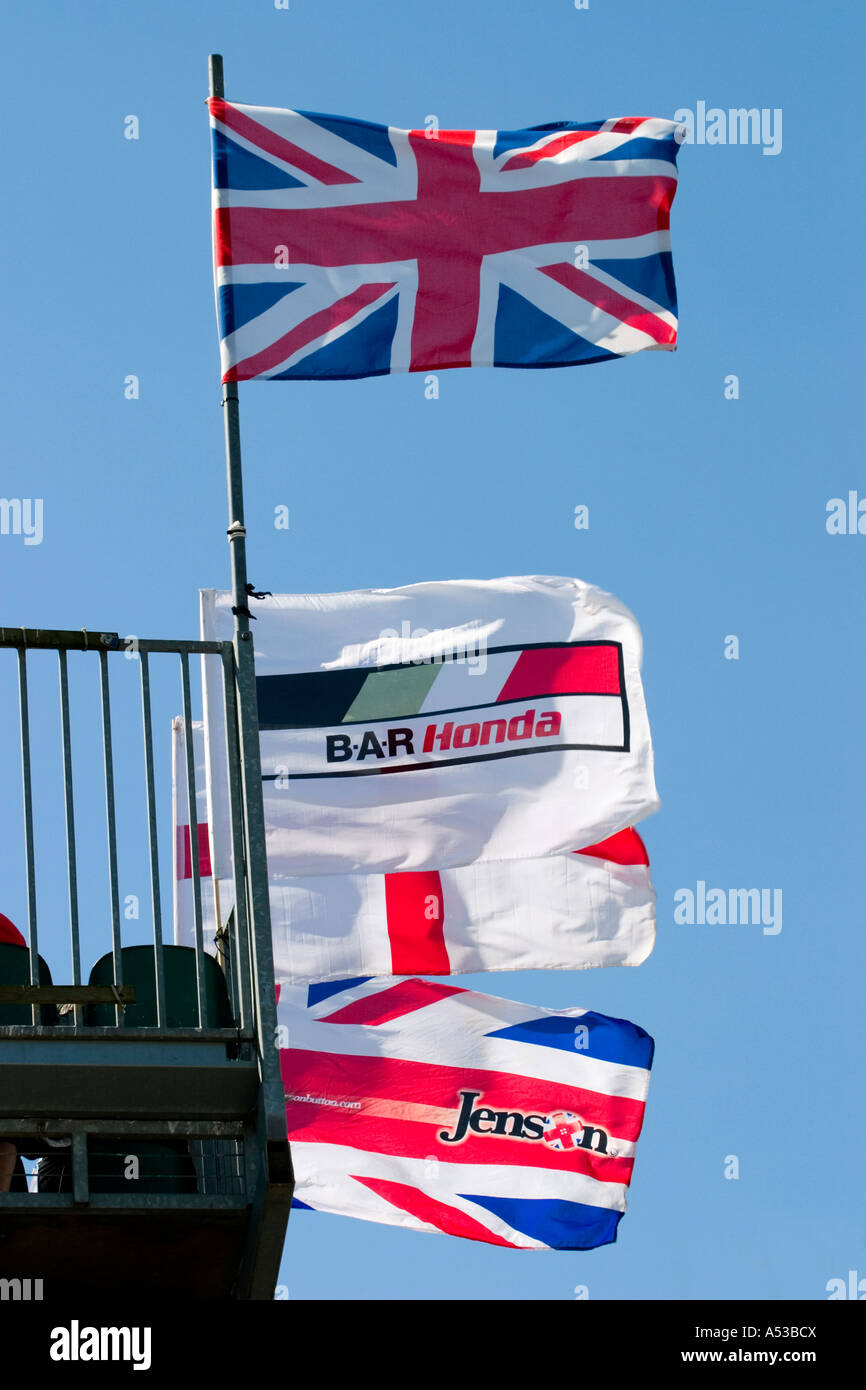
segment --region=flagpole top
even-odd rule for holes
[[[208,60],[209,78],[209,96],[220,98],[224,98],[224,83],[223,58],[221,54],[211,53]]]

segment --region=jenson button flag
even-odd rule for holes
[[[398,589],[315,595],[278,595],[256,603],[255,645],[268,858],[290,876],[440,870],[488,860],[533,859],[584,847],[631,826],[657,808],[651,741],[640,677],[641,637],[633,616],[611,595],[571,578],[523,577],[497,580],[426,583]],[[221,639],[231,633],[231,596],[206,590],[202,596],[202,636]]]
[[[649,348],[673,349],[677,341],[676,294],[670,254],[669,214],[676,187],[677,125],[667,119],[631,117],[581,123],[566,121],[519,130],[406,130],[336,116],[242,105],[212,98],[214,252],[223,380],[344,378],[469,366],[554,367],[612,359]]]
[[[635,966],[645,961],[655,940],[655,898],[645,846],[635,829],[628,829],[578,852],[539,859],[489,862],[448,870],[369,875],[334,875],[293,879],[282,877],[273,861],[269,865],[271,917],[276,978],[293,984],[372,975],[450,974],[529,969],[580,969],[604,966]]]
[[[615,1241],[643,1119],[653,1048],[652,1038],[632,1023],[577,1008],[554,1012],[422,979],[389,979],[311,987],[309,992],[280,990],[281,1062],[296,1183],[295,1205],[426,1231],[441,1232],[517,1249],[588,1249]]]

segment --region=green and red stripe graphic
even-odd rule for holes
[[[409,718],[423,714],[436,715],[562,695],[604,695],[624,699],[623,656],[620,642],[601,641],[495,647],[405,664],[259,676],[257,680],[259,723],[261,731],[330,727]],[[456,687],[443,677],[457,665],[466,667],[465,703],[447,705]],[[443,694],[437,700],[437,683]]]

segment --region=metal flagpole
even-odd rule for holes
[[[279,1065],[275,988],[269,903],[253,641],[250,629],[249,592],[247,577],[238,393],[237,382],[223,383],[222,405],[224,412],[229,521],[227,533],[230,545],[236,669],[242,794],[245,826],[246,876],[250,907],[253,968],[255,982],[269,1182],[278,1185],[291,1184],[291,1169],[288,1156],[284,1094]],[[213,53],[209,58],[209,88],[211,97],[224,98],[223,56]]]

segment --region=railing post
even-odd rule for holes
[[[109,880],[112,929],[112,949],[115,986],[123,985],[122,947],[118,877],[116,819],[113,752],[111,727],[109,670],[106,650],[101,649],[99,653],[104,769],[109,870]],[[116,1021],[119,1027],[123,1022],[123,1008],[116,1005]]]
[[[58,650],[60,690],[62,749],[64,780],[67,847],[67,869],[70,922],[72,977],[76,988],[81,983],[78,895],[74,813],[74,806],[67,659],[66,649]],[[82,1026],[84,1019],[83,1006],[75,1005],[74,1010],[75,1026]]]
[[[23,806],[25,827],[25,863],[27,883],[28,930],[30,968],[30,981],[32,985],[39,985],[39,969],[34,839],[32,792],[29,711],[27,680],[26,643],[18,648],[20,734],[21,744]],[[33,1005],[32,1022],[38,1024],[40,1017],[38,1005]]]
[[[154,932],[154,963],[157,1012],[157,1023],[159,1027],[165,1027],[166,1017],[162,922],[155,785],[149,662],[148,652],[142,650],[139,655],[141,687],[148,831],[148,840],[151,875],[151,896]]]

